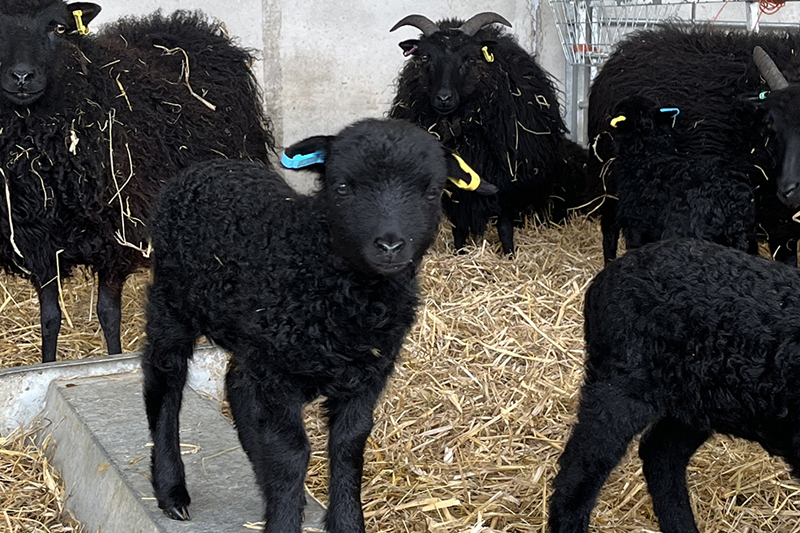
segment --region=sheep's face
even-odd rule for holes
[[[672,108],[659,106],[653,101],[648,98],[640,96],[632,96],[622,100],[615,105],[609,119],[607,131],[612,135],[617,153],[624,151],[639,151],[644,148],[657,146],[661,149],[671,145],[670,137],[676,117],[676,109]]]
[[[332,246],[335,252],[358,270],[381,275],[394,275],[417,263],[435,238],[440,218],[440,197],[446,178],[446,168],[443,150],[433,137],[414,126],[376,121],[357,124],[344,132],[332,143],[324,180],[324,190],[327,206],[326,216],[330,230]]]
[[[68,39],[74,39],[73,33],[77,31],[77,22],[73,11],[80,10],[82,23],[86,24],[101,10],[98,5],[87,3],[66,4],[58,0],[29,0],[25,2],[5,2],[0,13],[0,85],[2,100],[17,106],[29,106],[41,98],[49,87],[57,83],[59,69],[63,68],[63,56],[67,48]]]
[[[348,127],[335,137],[312,137],[287,148],[285,154],[303,154],[318,152],[324,153],[324,165],[315,165],[322,172],[322,189],[318,197],[329,231],[333,251],[355,270],[387,277],[401,272],[418,263],[436,235],[440,218],[440,198],[447,174],[445,154],[441,146],[431,135],[407,122],[395,120],[365,120]]]
[[[786,205],[792,207],[800,207],[800,109],[797,104],[800,98],[800,86],[794,84],[784,89],[770,93],[765,103],[768,113],[768,120],[778,140],[779,150],[780,171],[776,181],[778,198]]]
[[[482,79],[489,75],[488,69],[492,68],[490,61],[494,61],[492,50],[497,43],[493,41],[480,40],[481,31],[476,37],[468,37],[456,29],[437,32],[426,38],[401,42],[400,46],[411,58],[411,62],[402,75],[416,77],[420,86],[426,91],[431,107],[441,115],[450,115],[475,94]]]

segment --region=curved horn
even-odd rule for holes
[[[767,52],[763,50],[760,46],[755,46],[753,53],[754,61],[760,74],[764,78],[771,90],[778,90],[786,88],[789,84]]]
[[[393,26],[390,30],[390,33],[401,27],[407,25],[415,27],[422,31],[424,36],[428,37],[440,30],[439,26],[423,15],[414,14],[405,17]]]
[[[485,26],[494,23],[499,23],[511,27],[512,25],[505,18],[498,14],[493,12],[484,12],[475,15],[461,25],[458,30],[471,37],[479,30]]]

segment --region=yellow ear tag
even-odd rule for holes
[[[485,60],[490,63],[495,61],[494,60],[494,55],[489,52],[488,50],[488,46],[483,46],[481,50],[482,50]]]
[[[465,181],[451,177],[448,178],[451,182],[455,184],[458,188],[469,191],[475,191],[480,186],[481,180],[479,176],[462,158],[455,154],[452,154],[457,161],[461,169],[471,177],[470,183],[466,183]]]
[[[89,28],[83,23],[82,19],[83,11],[78,9],[73,11],[73,15],[76,23],[77,32],[81,35],[89,35]]]
[[[610,123],[611,127],[616,128],[619,122],[625,121],[626,117],[622,115],[621,115],[612,119]]]

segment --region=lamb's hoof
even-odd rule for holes
[[[163,509],[164,514],[170,518],[175,520],[182,521],[186,521],[190,520],[190,517],[187,506],[178,506],[180,507],[175,507]]]

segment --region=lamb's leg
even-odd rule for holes
[[[305,498],[303,485],[310,456],[310,447],[302,421],[302,399],[281,391],[265,390],[263,383],[268,380],[255,378],[251,373],[241,371],[234,360],[226,378],[227,393],[240,441],[253,466],[257,482],[265,498],[265,533],[300,533]]]
[[[141,358],[144,377],[144,398],[150,433],[154,443],[151,459],[152,482],[159,507],[171,518],[177,520],[190,520],[188,509],[190,499],[185,482],[184,466],[180,456],[179,437],[179,415],[182,399],[182,393],[187,374],[188,359],[192,356],[194,343],[197,335],[174,317],[174,303],[163,297],[155,285],[149,290],[149,300],[147,310],[147,345]]]
[[[660,528],[665,533],[698,533],[691,507],[689,495],[686,484],[686,468],[693,454],[710,436],[710,432],[698,431],[681,423],[673,418],[665,418],[656,423],[641,440],[639,454],[643,461],[643,469]]]
[[[549,533],[583,533],[588,531],[589,518],[600,489],[611,471],[625,454],[628,444],[636,434],[644,430],[655,414],[650,406],[632,398],[627,398],[620,391],[621,387],[602,386],[596,383],[592,386],[584,386],[578,421],[559,461],[560,470],[553,482],[553,493],[550,501],[548,527]]]
[[[124,281],[120,280],[115,276],[110,276],[101,272],[98,276],[98,293],[97,310],[98,318],[104,334],[109,354],[115,354],[122,353],[120,338],[121,308],[122,289]]]
[[[514,254],[514,230],[512,218],[505,214],[500,214],[497,221],[497,227],[498,235],[504,254],[512,258]]]
[[[363,392],[360,396],[343,399],[329,398],[325,404],[327,410],[329,429],[330,486],[329,507],[326,523],[328,533],[356,533],[365,531],[361,498],[364,447],[373,425],[373,412],[380,390]]]
[[[61,325],[62,314],[59,302],[58,284],[54,278],[42,287],[38,282],[34,282],[38,294],[40,305],[40,316],[42,343],[42,363],[52,362],[56,360],[56,353],[58,337]]]

